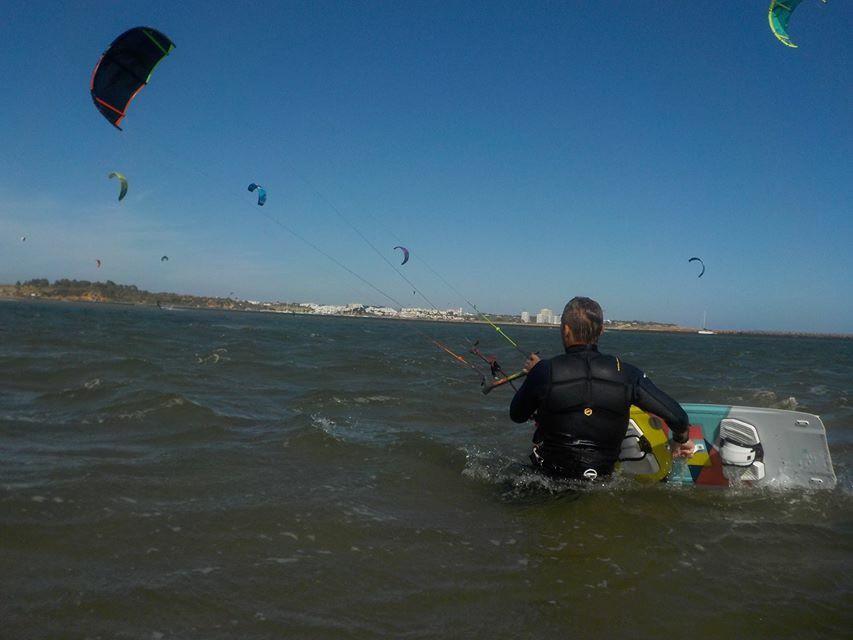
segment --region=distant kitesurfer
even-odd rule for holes
[[[561,333],[566,353],[544,361],[532,353],[524,365],[529,375],[512,400],[510,414],[512,420],[521,424],[534,417],[537,425],[531,459],[535,467],[549,475],[572,479],[594,479],[612,474],[626,432],[631,404],[663,419],[672,432],[671,449],[674,457],[690,457],[695,447],[688,434],[689,419],[686,413],[676,401],[655,386],[641,370],[613,356],[599,353],[597,343],[605,325],[601,306],[589,297],[575,297],[565,306],[561,321]]]

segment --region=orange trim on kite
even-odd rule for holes
[[[119,110],[97,97],[94,97],[95,101],[107,108],[113,111],[123,117],[125,113]]]
[[[102,55],[95,67],[92,73],[90,81],[90,91],[93,91],[94,87],[94,79],[97,72],[102,61],[103,61],[104,55]]]
[[[142,84],[135,90],[128,100],[125,106],[125,112],[130,103],[132,102],[141,89],[146,85]]]

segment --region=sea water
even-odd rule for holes
[[[0,304],[0,638],[628,638],[843,637],[853,626],[851,599],[853,412],[853,340],[606,332],[601,348],[643,368],[656,383],[681,401],[792,408],[819,414],[824,420],[839,483],[833,491],[720,490],[618,482],[581,492],[545,481],[526,466],[532,428],[510,423],[508,387],[482,396],[476,376],[433,346],[406,321],[154,309],[100,305],[5,302]],[[521,360],[485,326],[418,323],[418,328],[461,350],[476,337],[512,371]],[[510,333],[528,350],[555,354],[560,348],[556,330],[514,327]]]

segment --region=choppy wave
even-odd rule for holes
[[[850,626],[849,614],[836,604],[852,589],[848,566],[853,505],[853,409],[849,401],[853,356],[849,341],[806,342],[723,336],[712,342],[687,336],[608,334],[602,346],[643,367],[679,400],[796,409],[823,415],[840,484],[834,491],[692,490],[667,485],[643,486],[621,479],[589,487],[547,480],[527,467],[530,430],[507,420],[508,388],[482,396],[475,374],[447,358],[402,322],[188,311],[177,315],[99,305],[0,304],[0,520],[4,586],[16,596],[0,603],[0,616],[10,637],[84,635],[95,637],[399,637],[424,628],[422,637],[545,636],[651,637],[660,624],[662,593],[668,610],[689,611],[692,639],[742,635],[743,601],[731,594],[750,593],[751,638],[778,637],[797,627],[821,637],[840,637]],[[432,325],[428,328],[462,351],[472,333],[508,364],[517,354],[493,343],[492,332],[469,326]],[[524,346],[556,351],[554,331],[519,329]],[[613,610],[636,621],[625,633],[613,626]],[[704,589],[708,607],[696,607],[697,575]]]

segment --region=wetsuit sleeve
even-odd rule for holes
[[[524,382],[515,395],[510,406],[510,418],[517,423],[523,423],[530,419],[539,407],[546,394],[549,375],[549,362],[543,360],[536,364],[526,377]]]
[[[643,373],[638,371],[639,376],[634,385],[634,395],[632,402],[643,410],[658,416],[664,420],[672,432],[674,441],[682,443],[687,441],[689,430],[689,419],[683,408],[672,398],[660,389]]]

